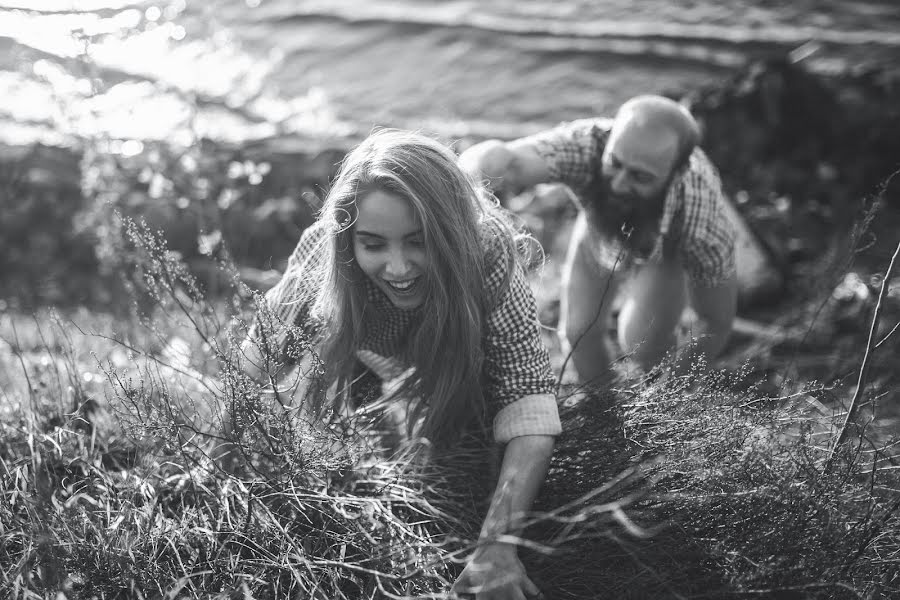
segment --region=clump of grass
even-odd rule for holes
[[[244,376],[238,344],[259,301],[234,278],[233,296],[216,307],[156,233],[129,222],[133,289],[141,293],[130,324],[74,314],[72,324],[57,316],[49,334],[39,318],[4,322],[1,360],[6,372],[3,420],[0,425],[0,590],[10,598],[267,598],[299,597],[325,598],[434,597],[446,592],[474,545],[492,482],[491,447],[475,435],[450,453],[423,463],[415,453],[390,453],[382,433],[358,419],[335,414],[328,428],[316,428],[292,403],[273,402],[262,387]],[[753,379],[752,370],[712,371],[701,366],[684,376],[655,373],[626,387],[590,391],[582,401],[563,403],[564,434],[559,438],[552,469],[521,544],[528,572],[549,598],[792,597],[800,598],[887,597],[900,591],[897,474],[889,446],[856,429],[829,469],[824,467],[839,415],[821,411],[825,388],[811,383],[788,397],[767,396]],[[237,469],[226,468],[216,450],[225,445],[242,457]],[[226,254],[220,267],[231,274]]]
[[[140,335],[117,338],[105,333],[106,351],[119,347],[131,355],[122,364],[104,360],[106,402],[102,403],[119,419],[105,432],[95,427],[105,410],[75,411],[53,380],[75,379],[83,372],[98,371],[97,360],[83,354],[80,338],[60,336],[72,361],[42,370],[39,355],[47,340],[37,325],[29,341],[13,334],[4,359],[21,364],[19,388],[11,390],[2,428],[0,451],[0,586],[10,598],[49,597],[61,592],[71,597],[270,597],[361,598],[385,593],[415,595],[441,590],[457,567],[446,559],[472,536],[465,514],[442,512],[432,499],[457,498],[462,486],[444,491],[440,480],[423,479],[404,461],[346,464],[332,471],[309,467],[302,446],[285,444],[297,454],[280,451],[270,457],[269,469],[256,468],[241,477],[222,471],[211,457],[221,415],[212,410],[227,391],[243,401],[248,387],[224,390],[211,383],[211,375],[196,370],[190,355],[181,363],[162,342],[177,332],[214,354],[219,333],[207,328],[214,313],[203,311],[177,265],[159,254],[145,274],[157,293],[159,311]],[[166,314],[195,319],[191,336]],[[459,547],[434,541],[437,532],[453,533]],[[178,313],[165,313],[174,305],[185,309]],[[254,446],[246,446],[246,454],[256,457]],[[22,327],[11,322],[9,329],[17,333]]]
[[[707,562],[728,584],[720,593],[734,595],[750,594],[805,598],[869,597],[900,592],[897,575],[900,556],[900,501],[897,472],[888,447],[871,444],[864,436],[841,448],[837,465],[826,469],[828,453],[839,428],[840,410],[830,412],[815,399],[818,388],[812,386],[787,398],[761,396],[755,386],[747,384],[742,373],[699,372],[661,382],[641,382],[628,391],[630,399],[624,406],[625,437],[634,441],[641,455],[658,457],[649,473],[654,479],[652,499],[646,505],[647,510],[670,524],[668,529],[702,546]]]
[[[270,401],[261,386],[243,375],[237,341],[246,331],[244,316],[256,312],[253,295],[236,283],[230,303],[212,307],[200,286],[154,232],[134,223],[125,223],[133,258],[130,285],[138,294],[131,325],[116,327],[108,320],[81,317],[80,323],[56,319],[52,341],[35,318],[26,337],[19,322],[10,321],[3,334],[8,343],[2,360],[17,367],[21,376],[12,382],[0,434],[0,589],[11,598],[57,597],[80,598],[335,598],[428,597],[446,592],[474,546],[491,487],[493,449],[478,435],[465,439],[454,451],[423,462],[415,452],[386,453],[383,435],[359,419],[334,415],[329,429],[315,430],[294,406]],[[573,517],[585,504],[577,503],[555,510],[554,518],[586,521],[592,528],[615,527],[611,510],[598,510],[582,520]],[[242,458],[237,469],[226,469],[216,452],[224,443]],[[80,396],[49,380],[89,382]],[[66,358],[41,369],[41,355]],[[336,456],[334,447],[348,450]]]

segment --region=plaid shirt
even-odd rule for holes
[[[724,199],[717,171],[699,147],[693,151],[684,174],[670,185],[665,200],[655,247],[647,260],[657,260],[670,248],[678,254],[691,281],[696,284],[711,287],[722,283],[735,273],[735,231],[723,207]],[[610,119],[584,119],[567,123],[527,138],[546,163],[554,180],[568,185],[577,196],[583,197],[600,172],[600,162],[612,125]],[[611,270],[615,265],[626,266],[635,260],[614,240],[604,239],[594,244],[594,255],[600,263]]]
[[[487,251],[488,271],[485,285],[488,296],[495,299],[483,333],[485,395],[494,405],[494,437],[501,443],[520,435],[556,435],[561,431],[555,399],[555,379],[552,374],[547,351],[541,339],[535,301],[527,282],[523,268],[516,261],[513,272],[509,275],[509,264],[495,252]],[[420,322],[422,311],[397,309],[373,282],[366,278],[364,283],[371,308],[358,355],[362,363],[386,381],[401,376],[408,368],[396,358],[405,338]],[[310,289],[312,279],[307,275],[320,266],[325,253],[320,250],[327,239],[325,228],[318,222],[305,231],[290,258],[283,279],[266,293],[266,304],[278,322],[298,326],[308,313],[315,291]],[[286,351],[288,333],[281,329],[268,343],[277,350]]]

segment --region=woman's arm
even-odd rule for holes
[[[322,223],[318,221],[305,229],[289,259],[284,273],[278,283],[265,293],[263,301],[241,346],[241,367],[244,372],[264,385],[274,384],[284,361],[284,353],[288,338],[288,327],[300,325],[301,315],[306,314],[313,299],[316,284],[312,282],[312,278],[319,268],[326,231]]]
[[[556,436],[561,432],[555,394],[555,382],[546,348],[542,341],[535,299],[521,263],[504,261],[505,253],[489,256],[486,288],[496,300],[487,319],[484,337],[485,357],[485,396],[497,404],[499,410],[493,419],[494,440],[505,446],[499,477],[480,533],[479,544],[453,588],[456,593],[474,593],[478,600],[520,600],[537,594],[538,590],[528,577],[517,553],[517,544],[504,537],[520,535],[523,522],[547,474]]]
[[[513,438],[506,446],[498,482],[480,534],[479,545],[453,587],[454,593],[475,593],[477,600],[519,600],[538,594],[539,590],[527,576],[517,554],[517,546],[512,543],[497,540],[498,536],[509,535],[515,536],[520,533],[523,518],[529,510],[547,474],[555,438],[548,435],[527,435]]]

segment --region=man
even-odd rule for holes
[[[660,362],[669,350],[677,349],[676,367],[687,368],[700,354],[714,358],[725,346],[736,311],[735,231],[726,213],[726,202],[716,170],[698,146],[699,128],[690,113],[678,103],[657,95],[638,96],[623,104],[612,122],[605,119],[584,119],[508,143],[493,139],[472,146],[460,156],[460,165],[499,193],[517,194],[539,183],[562,182],[575,193],[580,210],[573,229],[562,278],[560,336],[564,352],[570,353],[581,383],[604,382],[612,373],[608,335],[616,294],[623,293],[617,323],[619,345],[647,370]],[[692,343],[676,346],[676,332],[686,307],[692,308],[689,332]]]

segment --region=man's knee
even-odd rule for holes
[[[579,297],[569,297],[568,302],[560,317],[560,330],[570,342],[592,331],[607,331],[610,324],[606,322],[609,318],[609,311],[601,304],[597,303],[596,298],[589,302],[587,298]]]
[[[619,343],[625,355],[629,356],[634,361],[644,370],[649,370],[658,365],[662,362],[668,352],[675,348],[675,339],[673,334],[670,340],[637,340],[635,339],[625,340],[620,337]]]
[[[633,299],[627,299],[619,314],[617,322],[617,335],[619,345],[624,354],[629,356],[646,370],[655,366],[661,362],[668,351],[674,348],[676,341],[675,331],[677,320],[650,310]]]

